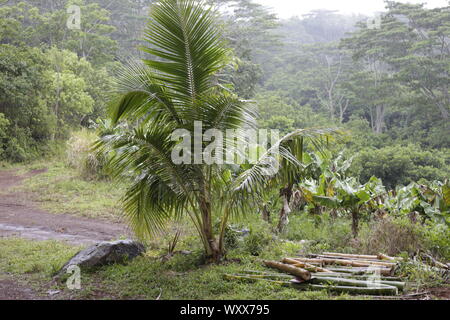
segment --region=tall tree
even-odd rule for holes
[[[256,88],[262,77],[263,67],[268,50],[272,50],[281,44],[274,30],[278,25],[278,20],[275,14],[262,5],[257,3],[253,0],[209,0],[208,3],[212,4],[217,11],[220,12],[219,19],[223,23],[224,35],[229,45],[234,51],[235,58],[233,68],[229,68],[225,71],[229,76],[230,83],[233,84],[235,91],[242,97],[246,99],[253,98]]]
[[[150,18],[145,34],[148,45],[144,50],[151,58],[144,60],[144,65],[134,64],[126,69],[119,81],[119,91],[111,110],[114,123],[127,120],[132,130],[103,136],[99,142],[99,149],[116,151],[110,165],[117,178],[125,177],[132,173],[134,182],[124,196],[124,209],[135,231],[142,237],[149,236],[163,228],[166,221],[184,215],[188,215],[199,234],[208,257],[213,261],[220,261],[225,254],[224,233],[230,217],[248,214],[257,195],[264,192],[270,172],[276,173],[276,157],[282,157],[292,162],[297,162],[290,152],[281,145],[284,140],[290,141],[302,136],[315,141],[323,134],[334,131],[314,129],[298,131],[289,135],[283,140],[273,143],[269,150],[263,150],[254,165],[233,166],[221,164],[220,155],[229,152],[230,145],[218,145],[213,162],[205,161],[203,150],[208,145],[203,139],[192,141],[188,137],[198,137],[198,132],[204,135],[214,129],[222,133],[214,138],[221,140],[227,129],[255,128],[254,114],[250,106],[222,86],[217,78],[229,60],[229,51],[225,46],[212,11],[205,9],[202,3],[191,0],[161,0],[158,4],[151,7]],[[174,164],[173,155],[182,152],[184,160],[179,164]],[[215,231],[212,223],[215,218],[220,219],[220,231]],[[181,128],[183,133],[174,140],[173,131]],[[196,145],[201,149],[200,153],[193,154],[189,151]],[[238,140],[246,139],[243,134],[237,134]],[[187,150],[180,148],[187,141]],[[177,139],[183,137],[182,143]]]
[[[1,43],[5,43],[49,48],[54,47],[61,49],[66,49],[76,52],[80,58],[84,58],[96,65],[103,65],[113,60],[116,56],[117,43],[110,37],[116,28],[110,24],[110,11],[100,7],[98,3],[88,3],[84,0],[56,1],[34,1],[30,3],[17,0],[13,0],[0,8],[0,37]],[[80,29],[68,29],[67,24],[70,15],[66,12],[70,5],[77,5],[80,9]]]
[[[426,9],[423,4],[417,5],[387,1],[388,12],[382,18],[380,28],[369,28],[366,24],[362,23],[358,32],[343,41],[343,45],[352,50],[356,59],[365,59],[376,60],[385,64],[389,67],[396,80],[422,95],[435,107],[443,120],[448,120],[450,112],[450,75],[449,71],[450,51],[450,7],[431,9]]]

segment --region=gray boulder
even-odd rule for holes
[[[76,254],[64,265],[58,273],[60,275],[66,272],[69,267],[73,265],[76,265],[82,269],[85,268],[90,268],[116,263],[122,263],[131,260],[145,252],[145,248],[141,243],[130,240],[119,240],[121,241],[107,242],[100,242],[81,251]]]

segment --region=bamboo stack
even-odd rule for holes
[[[302,263],[308,263],[317,266],[323,267],[325,266],[332,271],[342,272],[357,273],[361,274],[372,271],[373,272],[379,272],[381,275],[386,276],[393,275],[395,266],[402,258],[392,257],[381,253],[377,255],[364,255],[346,254],[330,252],[325,252],[321,254],[314,254],[307,257],[302,257],[292,258],[292,259]],[[334,267],[327,267],[330,265]],[[343,268],[340,271],[339,268]],[[359,268],[361,269],[354,269]]]
[[[308,271],[296,265],[287,264],[273,261],[265,261],[263,262],[267,265],[266,266],[280,270],[295,276],[303,280],[304,281],[309,281],[311,278],[311,273]]]
[[[314,254],[307,257],[285,258],[281,262],[275,261],[263,261],[266,266],[284,273],[271,273],[259,271],[246,271],[246,274],[224,275],[228,279],[233,280],[256,281],[266,281],[284,286],[293,287],[300,290],[321,290],[325,289],[333,292],[342,293],[372,295],[398,295],[398,293],[404,291],[405,283],[401,281],[401,278],[393,277],[394,270],[397,263],[400,259],[382,254],[374,255],[358,255],[327,252],[320,254]]]

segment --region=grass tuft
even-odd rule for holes
[[[70,167],[61,162],[52,162],[45,165],[48,171],[29,178],[23,181],[22,185],[14,188],[14,190],[19,191],[31,192],[34,200],[38,202],[42,208],[53,213],[67,213],[92,218],[100,218],[112,221],[121,221],[121,212],[119,200],[123,193],[123,187],[112,183],[109,181],[88,181],[81,177],[76,169]],[[42,168],[44,164],[33,164],[33,168]],[[31,170],[28,166],[24,171]]]

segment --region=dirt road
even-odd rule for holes
[[[30,194],[12,191],[11,188],[18,185],[28,177],[46,172],[43,170],[35,170],[21,176],[12,170],[8,171],[0,171],[0,237],[18,237],[36,240],[61,240],[76,245],[86,245],[116,239],[122,236],[130,237],[130,233],[124,225],[104,221],[78,217],[65,214],[53,214],[37,208],[36,204],[31,199]],[[21,300],[52,299],[53,297],[38,293],[33,289],[6,274],[2,274],[0,278],[0,300]]]
[[[0,237],[7,237],[14,236],[37,240],[62,240],[72,244],[89,244],[116,239],[122,236],[130,236],[130,233],[125,226],[120,224],[63,214],[52,214],[38,208],[31,199],[30,194],[19,192],[7,191],[12,187],[21,183],[23,179],[33,175],[40,174],[44,170],[36,171],[32,171],[24,175],[19,175],[10,169],[9,171],[0,171]]]

